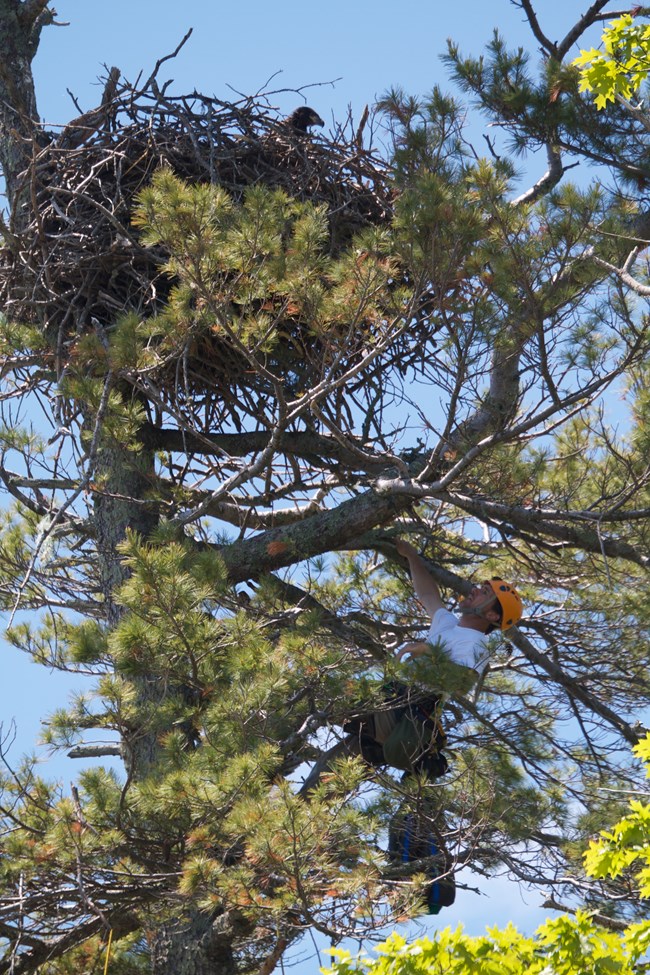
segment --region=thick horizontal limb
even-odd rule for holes
[[[261,452],[268,446],[269,434],[265,430],[243,433],[213,433],[193,432],[167,428],[159,428],[152,424],[145,424],[140,428],[139,437],[144,446],[150,449],[165,450],[172,452],[223,455],[239,457]],[[386,458],[379,454],[374,457],[366,451],[363,452],[363,466],[360,462],[359,445],[351,441],[349,450],[337,439],[310,431],[300,432],[286,432],[282,435],[280,449],[283,453],[294,455],[313,462],[328,460],[352,470],[373,470],[381,473],[387,466]]]
[[[86,745],[82,744],[74,747],[68,751],[67,756],[74,759],[79,758],[101,757],[109,756],[122,757],[122,750],[118,744],[92,745]]]

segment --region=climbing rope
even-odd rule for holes
[[[104,975],[107,975],[110,956],[111,945],[112,941],[113,930],[111,929],[109,932],[108,942],[107,942],[105,963],[104,970]]]

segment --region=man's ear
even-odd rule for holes
[[[491,609],[484,612],[484,618],[486,619],[491,623],[498,624],[500,621],[500,615],[498,611],[493,609]]]

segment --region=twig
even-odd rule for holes
[[[162,64],[171,59],[175,58],[193,33],[193,28],[190,28],[179,43],[173,52],[157,60],[150,76],[142,87],[141,92],[145,91],[151,87],[155,79]]]

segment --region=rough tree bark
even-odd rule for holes
[[[16,198],[18,179],[32,153],[34,139],[38,140],[38,116],[31,64],[37,50],[42,28],[53,21],[53,13],[48,10],[46,0],[0,0],[0,159],[13,219],[20,221],[20,201]]]

